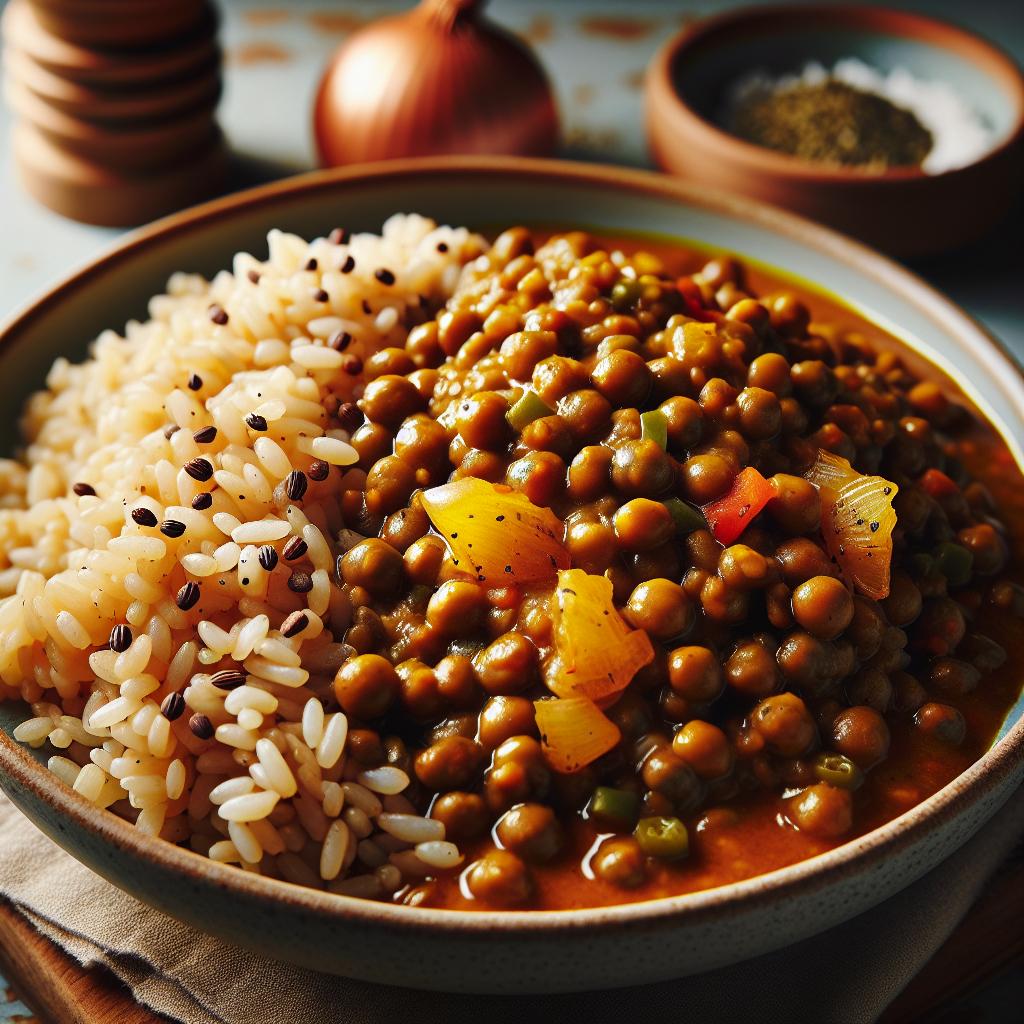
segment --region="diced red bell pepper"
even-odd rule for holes
[[[945,473],[935,468],[928,468],[920,478],[919,483],[923,490],[933,498],[938,499],[955,495],[961,491],[958,485]]]
[[[702,510],[716,540],[725,545],[731,544],[742,534],[746,527],[762,510],[774,494],[772,487],[755,467],[747,467],[737,475],[730,490],[722,497],[704,506]]]
[[[699,286],[693,281],[692,277],[686,276],[677,279],[676,285],[686,308],[686,314],[697,320],[704,322],[718,322],[724,319],[720,312],[704,308],[702,295]]]

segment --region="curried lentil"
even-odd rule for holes
[[[201,397],[178,391],[143,438],[162,452],[137,487],[115,487],[98,465],[78,465],[65,481],[73,563],[24,577],[32,613],[16,587],[0,609],[24,644],[5,663],[30,704],[47,678],[45,631],[62,657],[59,683],[97,673],[63,709],[93,723],[95,744],[145,760],[166,781],[160,807],[140,809],[139,826],[274,877],[418,906],[533,908],[600,905],[703,889],[795,862],[871,829],[935,792],[984,752],[1017,694],[1024,659],[1021,476],[1007,449],[953,385],[871,324],[812,293],[803,294],[725,255],[708,261],[675,246],[653,251],[572,232],[542,240],[516,228],[487,245],[441,229],[461,255],[442,282],[405,292],[406,264],[364,245],[359,265],[401,268],[332,283],[331,305],[382,317],[401,294],[404,311],[380,345],[367,343],[368,321],[341,333],[320,308],[291,341],[261,340],[229,409],[212,363],[191,357],[209,376]],[[310,272],[349,264],[323,244],[296,251],[296,293],[309,311]],[[236,314],[209,335],[228,364],[252,347]],[[110,776],[98,800],[117,809],[135,781]],[[203,405],[221,428],[158,429],[163,419],[199,424]],[[37,746],[52,704],[19,729]],[[76,613],[58,610],[81,571]],[[72,484],[79,477],[102,481],[103,497]],[[79,552],[80,537],[99,537],[97,550]],[[88,520],[102,505],[106,535]],[[11,538],[19,514],[4,510]]]
[[[398,737],[420,789],[412,799],[458,834],[466,865],[410,885],[395,897],[422,906],[554,907],[619,902],[719,884],[809,856],[887,819],[941,785],[983,750],[1013,685],[1000,677],[973,716],[959,710],[985,689],[982,670],[954,655],[970,621],[981,661],[1009,644],[1005,615],[977,622],[969,612],[1000,586],[1012,550],[995,502],[979,514],[963,499],[985,429],[945,387],[942,422],[919,428],[915,411],[939,402],[878,330],[815,298],[774,290],[759,300],[752,275],[733,259],[695,267],[686,253],[633,254],[572,233],[510,257],[503,239],[467,274],[443,313],[410,333],[411,364],[391,355],[362,398],[354,437],[368,491],[350,505],[362,535],[340,560],[340,577],[356,612],[345,640],[360,653],[337,676],[341,706]],[[605,683],[566,676],[568,644],[552,594],[561,566],[527,563],[501,486],[554,513],[551,530],[573,566],[606,580],[621,637],[645,637],[626,670],[614,648],[577,649],[576,672],[595,656]],[[884,594],[852,554],[829,545],[828,529],[842,530],[884,562]],[[475,479],[495,489],[491,504],[438,505],[439,485]],[[595,728],[606,739],[571,735],[580,693],[604,695]],[[827,486],[812,471],[819,449],[844,459]],[[869,489],[846,516],[843,479]],[[501,331],[488,332],[483,296],[502,317]],[[943,472],[952,494],[935,500],[933,470]],[[554,724],[548,712],[564,702],[568,725]],[[544,697],[544,727],[530,705]],[[576,751],[569,760],[556,755],[561,741]],[[921,584],[925,556],[934,583]]]

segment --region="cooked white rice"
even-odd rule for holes
[[[438,306],[456,288],[462,266],[482,251],[483,241],[470,233],[412,215],[388,219],[380,236],[361,233],[341,242],[270,232],[266,262],[244,253],[211,281],[178,273],[149,305],[150,320],[100,335],[81,365],[58,358],[43,390],[29,399],[22,424],[25,448],[19,459],[0,462],[0,699],[23,699],[34,713],[14,731],[18,741],[56,749],[49,768],[85,798],[134,822],[140,829],[249,871],[342,893],[382,898],[431,869],[458,864],[460,852],[401,795],[410,780],[396,767],[363,771],[346,757],[348,722],[333,700],[332,679],[345,653],[340,638],[348,624],[333,578],[341,522],[337,497],[364,482],[345,430],[329,429],[328,410],[359,395],[362,361],[384,347],[404,344],[408,323],[424,305]],[[300,537],[312,589],[296,594],[286,585],[296,563],[265,569],[257,553],[266,544],[278,551]],[[285,490],[289,473],[308,470],[314,459],[336,467],[292,503]],[[111,630],[121,624],[132,632],[125,650],[111,649]],[[192,605],[177,596],[190,584],[200,591]],[[212,492],[210,507],[192,507],[201,492]],[[301,628],[279,629],[297,611]]]

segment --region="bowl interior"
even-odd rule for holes
[[[920,80],[940,82],[950,87],[977,113],[992,133],[993,148],[1012,133],[1021,115],[1020,102],[987,47],[942,25],[930,36],[915,34],[910,21],[886,19],[884,11],[863,17],[857,12],[830,12],[826,10],[803,13],[754,14],[748,18],[726,22],[699,36],[694,43],[677,51],[671,67],[672,80],[677,93],[700,117],[720,125],[729,87],[752,72],[761,71],[774,77],[799,72],[811,61],[831,68],[839,60],[853,56],[884,73],[903,68]]]

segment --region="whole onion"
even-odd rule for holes
[[[550,86],[536,59],[520,41],[479,15],[480,0],[424,0],[408,13],[379,20],[358,31],[340,47],[324,75],[315,104],[315,133],[322,164],[335,165],[429,154],[487,154],[550,155],[558,141],[558,118]]]

